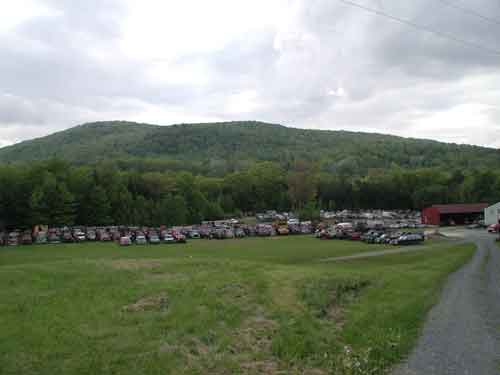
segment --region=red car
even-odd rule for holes
[[[336,235],[335,231],[331,230],[321,230],[323,231],[319,232],[318,238],[325,240],[335,239],[335,235]]]
[[[177,243],[186,243],[186,238],[183,234],[179,233],[181,232],[173,231],[172,234],[173,237]]]
[[[350,238],[351,240],[355,240],[357,241],[361,240],[361,235],[363,235],[359,232],[353,232],[350,234]]]
[[[489,233],[496,233],[500,232],[500,224],[493,224],[489,226],[487,230],[488,230]]]

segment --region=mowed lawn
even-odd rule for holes
[[[383,249],[387,247],[348,241],[321,241],[308,236],[281,238],[258,238],[220,241],[194,240],[185,245],[165,245],[121,248],[115,244],[82,244],[0,248],[0,374],[286,374],[381,374],[406,355],[416,340],[427,311],[437,299],[446,276],[466,262],[474,252],[474,246],[444,241],[429,242],[425,251],[338,262],[324,263],[321,259]]]

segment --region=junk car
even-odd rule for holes
[[[144,245],[148,244],[148,242],[146,237],[143,233],[139,233],[136,235],[135,242],[138,245]]]
[[[424,235],[419,233],[406,233],[401,236],[396,240],[395,240],[393,244],[396,245],[408,245],[419,244],[423,242],[424,240]]]
[[[85,233],[80,229],[75,229],[73,232],[73,236],[75,241],[78,242],[85,242],[87,238],[86,237]]]
[[[201,238],[200,234],[199,232],[195,230],[192,230],[188,232],[188,237],[192,239],[197,239]]]
[[[31,232],[32,231],[26,230],[28,231],[24,231],[21,235],[21,239],[20,240],[22,245],[29,245],[33,244],[33,238]]]
[[[48,242],[48,236],[46,232],[42,231],[38,232],[35,239],[35,243],[38,244],[47,244]]]
[[[275,234],[274,227],[273,229],[272,225],[266,224],[258,224],[256,228],[256,232],[258,236],[271,236]]]
[[[20,240],[20,236],[18,232],[10,232],[7,239],[7,244],[10,246],[15,246],[19,245]]]
[[[163,238],[163,241],[168,244],[173,244],[177,241],[171,233],[166,233]]]
[[[245,231],[240,227],[234,229],[234,234],[235,238],[244,238],[246,235]]]
[[[57,231],[50,231],[48,235],[48,242],[51,244],[57,244],[61,243],[61,238]]]
[[[67,230],[63,232],[62,237],[62,241],[66,243],[70,243],[74,242],[74,239],[72,235],[71,231]]]
[[[95,231],[93,230],[88,230],[86,234],[86,237],[87,241],[96,241],[97,239],[97,235]]]
[[[148,239],[150,244],[160,244],[161,242],[160,238],[156,232],[152,231],[150,231],[148,235]]]
[[[105,230],[101,230],[97,232],[97,238],[99,241],[106,242],[111,241],[112,239],[109,233]]]
[[[176,243],[186,243],[186,236],[180,232],[174,231],[172,233],[173,238],[174,238]]]
[[[131,238],[128,236],[122,236],[119,241],[120,246],[129,246],[133,244]]]

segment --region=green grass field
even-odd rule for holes
[[[348,241],[321,241],[309,237],[263,238],[220,241],[197,240],[184,245],[167,245],[121,248],[114,244],[86,244],[0,248],[0,374],[275,374],[381,374],[408,353],[416,339],[427,311],[437,299],[440,288],[448,274],[466,262],[473,253],[473,246],[444,241],[428,242],[426,251],[339,262],[323,263],[321,259],[385,249],[380,246]]]

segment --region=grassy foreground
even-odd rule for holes
[[[9,248],[0,248],[0,374],[274,374],[380,374],[402,358],[412,347],[428,310],[436,300],[441,286],[448,274],[466,262],[474,251],[472,245],[459,245],[442,241],[428,244],[425,251],[340,262],[322,263],[320,259],[382,249],[383,247],[345,241],[320,241],[310,237],[292,237],[222,241],[192,241],[186,245],[168,245],[122,248],[114,244],[96,244]]]

